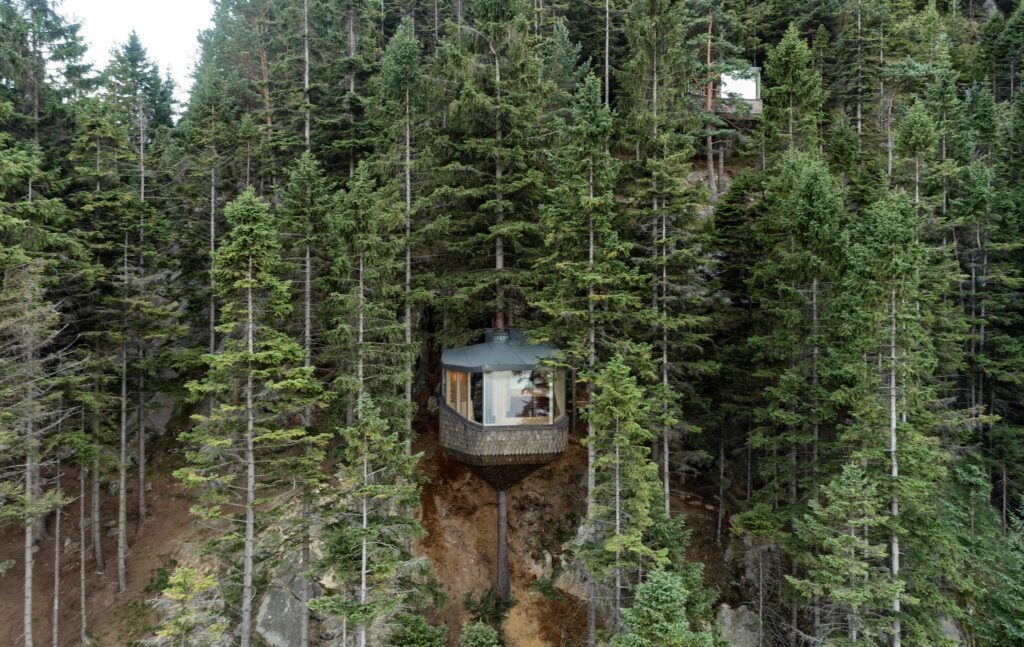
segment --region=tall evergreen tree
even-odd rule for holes
[[[224,349],[208,357],[209,371],[203,380],[189,384],[195,394],[214,398],[215,406],[210,415],[196,415],[198,425],[182,437],[193,446],[188,455],[190,465],[175,472],[187,486],[200,488],[200,504],[193,509],[200,518],[220,524],[227,530],[222,547],[241,546],[240,608],[236,611],[242,646],[251,644],[254,584],[260,562],[268,556],[257,552],[257,533],[274,510],[260,506],[260,523],[256,518],[259,492],[279,481],[319,469],[320,451],[288,452],[295,447],[314,449],[321,439],[287,423],[287,419],[299,412],[320,389],[309,368],[302,367],[302,346],[274,326],[291,310],[288,285],[281,278],[279,237],[268,207],[250,188],[227,207],[226,213],[229,229],[225,241],[217,252],[215,271],[222,304],[220,332],[227,337]]]

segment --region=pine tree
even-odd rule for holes
[[[692,606],[689,593],[680,577],[664,570],[655,570],[650,573],[643,583],[637,586],[635,598],[632,607],[623,611],[624,632],[614,637],[610,644],[616,647],[712,647],[724,644],[713,632],[704,627],[695,627],[688,614]]]
[[[652,412],[643,390],[621,355],[617,354],[602,367],[593,380],[594,394],[584,417],[594,425],[594,436],[585,442],[595,446],[595,510],[588,520],[592,527],[579,551],[583,564],[594,580],[610,592],[611,627],[617,631],[621,626],[621,612],[625,605],[624,598],[634,588],[631,574],[667,563],[667,550],[652,549],[645,540],[645,535],[653,527],[658,491],[657,467],[649,458],[649,443],[654,436],[646,427]]]
[[[878,622],[877,617],[901,590],[902,585],[892,581],[885,563],[887,544],[875,538],[888,522],[883,513],[884,501],[875,484],[858,464],[845,464],[840,474],[821,487],[819,497],[810,501],[808,511],[795,521],[794,530],[801,543],[816,547],[816,551],[805,557],[806,576],[788,578],[805,600],[818,599],[820,638],[828,644],[857,644],[865,642],[876,643],[886,635],[888,627]]]
[[[806,149],[816,146],[824,94],[819,73],[811,63],[811,52],[795,26],[791,24],[780,42],[769,51],[765,66],[767,86],[765,92],[765,120],[777,139],[779,148],[799,148]]]
[[[217,252],[215,270],[222,306],[220,332],[228,337],[224,349],[208,357],[210,370],[202,381],[188,384],[195,395],[212,397],[216,404],[210,415],[195,415],[198,425],[182,437],[194,447],[188,454],[190,465],[175,472],[185,485],[200,488],[200,504],[193,509],[199,518],[223,524],[228,530],[223,543],[241,545],[240,629],[241,645],[250,645],[255,578],[262,555],[257,554],[256,508],[259,492],[283,478],[290,479],[317,470],[322,453],[315,450],[322,439],[308,434],[304,428],[287,426],[283,420],[301,410],[320,389],[309,368],[302,367],[302,346],[273,326],[291,310],[288,285],[280,277],[280,244],[268,206],[250,188],[225,209],[229,228],[225,241]],[[260,506],[261,519],[267,519],[274,511]],[[299,454],[286,451],[297,446],[306,450]],[[236,507],[244,511],[241,519],[233,512]]]
[[[360,394],[355,412],[356,422],[338,433],[344,446],[344,459],[331,493],[325,514],[327,522],[322,532],[323,552],[318,568],[330,572],[345,591],[351,590],[353,594],[337,593],[319,598],[310,604],[314,611],[341,617],[356,628],[357,645],[379,644],[381,638],[371,634],[371,629],[402,611],[410,597],[408,581],[414,576],[417,565],[403,545],[420,531],[418,524],[403,511],[419,500],[419,488],[415,472],[420,456],[406,454],[402,440],[402,430],[383,416],[366,392]]]

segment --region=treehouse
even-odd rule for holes
[[[747,118],[754,119],[759,118],[763,111],[763,104],[761,94],[761,76],[759,67],[750,67],[744,72],[724,73],[720,75],[715,100],[715,112],[734,118]]]
[[[504,599],[510,595],[506,491],[541,466],[559,457],[566,449],[568,434],[564,371],[544,366],[543,361],[554,356],[558,350],[548,345],[529,344],[517,332],[502,329],[503,314],[497,315],[498,329],[488,332],[483,343],[445,350],[442,354],[442,395],[439,414],[440,444],[449,456],[466,464],[497,492],[495,590]]]
[[[564,371],[542,366],[542,361],[557,354],[552,346],[528,344],[517,331],[489,331],[483,343],[445,350],[442,355],[443,395],[440,407],[440,443],[449,456],[473,467],[507,467],[511,469],[477,470],[489,482],[509,480],[502,475],[512,476],[552,461],[564,452],[567,442],[568,420],[566,408]]]

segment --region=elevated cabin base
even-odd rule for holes
[[[498,491],[507,489],[525,478],[538,468],[558,458],[566,449],[568,438],[568,416],[563,416],[551,425],[533,426],[522,425],[506,426],[486,426],[466,420],[453,411],[448,405],[443,402],[440,406],[440,445],[448,456],[469,466],[481,478]]]

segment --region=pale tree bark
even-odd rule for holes
[[[819,501],[818,469],[820,437],[820,423],[818,417],[818,408],[820,404],[818,395],[819,379],[819,369],[818,365],[820,352],[818,339],[819,329],[819,305],[818,301],[819,285],[818,277],[814,276],[812,280],[811,294],[812,316],[812,369],[811,382],[813,391],[811,400],[813,409],[812,414],[812,448],[811,469],[813,494],[814,500]],[[821,600],[819,595],[814,594],[811,601],[813,628],[813,634],[816,640],[820,639],[821,627]]]
[[[299,647],[309,647],[309,617],[308,604],[311,597],[310,585],[305,574],[311,569],[309,518],[311,513],[308,486],[304,483],[302,495],[302,535],[301,560],[303,573],[300,577],[300,601],[302,609],[299,618],[300,626]],[[308,369],[312,363],[312,296],[311,292],[312,278],[312,263],[309,237],[314,223],[308,223],[304,249],[303,322],[304,367]],[[309,0],[302,1],[303,59],[304,137],[305,148],[308,153],[311,148],[310,64]],[[306,406],[303,412],[303,425],[308,429],[312,423],[312,412],[310,406]]]
[[[59,621],[60,605],[60,582],[61,560],[61,517],[63,513],[63,506],[59,504],[55,512],[54,533],[52,610],[51,623],[52,647],[59,647],[60,625]],[[61,495],[61,473],[60,450],[58,446],[57,450],[56,481],[56,494],[59,502]]]
[[[362,398],[365,388],[365,359],[364,355],[365,331],[365,260],[361,249],[358,257],[357,316],[357,363],[358,397]],[[368,601],[368,540],[365,532],[368,527],[369,515],[367,496],[363,495],[360,499],[360,526],[363,531],[360,546],[360,584],[357,598],[362,605]],[[368,457],[364,450],[362,461],[362,480],[364,489],[369,485],[369,470]],[[366,647],[367,632],[365,624],[359,624],[356,629],[358,647]]]
[[[137,459],[138,481],[138,517],[137,528],[141,528],[146,516],[146,472],[144,398],[145,369],[143,363],[145,356],[145,341],[140,332],[138,341],[139,349],[138,358],[139,362],[137,388]],[[145,204],[146,196],[145,171],[145,144],[147,121],[142,105],[142,98],[140,93],[138,101],[139,171],[140,176],[139,193],[140,203]],[[145,208],[140,210],[139,231],[139,271],[140,277],[144,275],[145,261]]]
[[[78,520],[79,530],[79,600],[80,622],[79,641],[83,646],[88,644],[87,631],[87,618],[88,614],[87,603],[86,580],[86,484],[87,470],[83,465],[79,465],[79,516]]]
[[[413,336],[412,305],[412,203],[411,168],[412,145],[411,140],[411,102],[410,91],[406,87],[405,96],[404,150],[404,167],[403,171],[405,211],[405,267],[404,290],[405,309],[404,316],[404,340],[407,352],[411,348]],[[413,379],[414,361],[411,355],[406,364],[405,397],[408,409],[405,418],[405,442],[407,456],[412,454],[412,435]]]
[[[100,502],[100,476],[99,459],[97,455],[92,461],[91,480],[91,517],[92,545],[95,564],[95,572],[102,575],[105,571],[105,556],[103,551],[101,525]],[[98,426],[98,417],[94,417],[94,431]]]
[[[587,507],[588,533],[594,533],[593,523],[596,516],[595,494],[596,486],[596,475],[595,464],[596,460],[595,431],[593,421],[587,418]],[[587,365],[590,373],[594,374],[597,359],[596,344],[595,299],[595,286],[592,280],[588,285]],[[592,647],[596,646],[596,593],[592,575],[587,574],[587,646]],[[595,237],[593,215],[591,211],[588,216],[588,272],[593,276],[595,264]],[[588,176],[588,198],[594,199],[594,182],[593,165],[590,166]],[[587,402],[591,401],[592,387],[588,379],[587,387]]]
[[[359,601],[362,606],[368,602],[368,547],[369,541],[366,534],[369,523],[369,501],[365,495],[360,498],[360,509],[361,513],[360,524],[362,531],[360,554],[360,576]],[[362,470],[363,488],[369,487],[370,473],[368,455],[364,452],[362,463]],[[365,623],[361,623],[357,628],[357,641],[358,647],[367,647],[367,628]]]
[[[357,34],[357,16],[356,11],[353,7],[348,13],[346,18],[348,35],[347,41],[349,58],[354,60],[357,54],[358,47]],[[356,86],[355,72],[353,70],[348,76],[348,91],[350,95],[354,95]],[[349,178],[353,177],[355,170],[355,151],[350,149],[349,160]],[[350,110],[349,115],[349,122],[351,127],[354,127],[354,115]]]
[[[216,320],[217,316],[216,297],[216,286],[213,268],[214,259],[216,251],[216,240],[217,236],[216,223],[216,173],[215,166],[211,163],[210,172],[209,234],[209,245],[210,267],[208,274],[209,287],[208,318],[208,352],[213,355],[216,351]],[[210,406],[210,411],[214,410],[211,397]]]
[[[889,400],[889,449],[891,468],[890,474],[892,481],[891,513],[894,520],[898,520],[900,515],[898,488],[899,471],[897,451],[898,447],[897,428],[897,317],[897,299],[896,288],[891,291],[890,312],[890,343]],[[895,592],[892,602],[892,610],[894,614],[892,621],[892,647],[900,647],[902,630],[900,617],[901,607],[901,593]],[[900,570],[900,548],[898,532],[894,529],[892,533],[890,553],[891,561],[891,576],[894,581],[898,581]]]
[[[857,149],[859,153],[861,149],[863,128],[863,113],[862,86],[863,82],[862,49],[863,45],[862,34],[862,9],[860,0],[857,0],[856,7],[857,58],[857,63],[856,82],[857,86],[856,97],[856,117]]]
[[[251,362],[246,366],[245,403],[246,427],[244,456],[246,472],[245,493],[245,516],[243,562],[243,578],[241,620],[241,647],[249,647],[251,643],[251,626],[252,618],[254,562],[255,492],[255,412],[253,374]],[[246,322],[245,329],[247,353],[250,358],[254,352],[254,329],[253,260],[250,252],[248,259],[246,297]]]
[[[604,4],[605,14],[604,39],[604,67],[603,71],[604,75],[604,104],[610,107],[610,43],[611,21],[611,0],[605,0]]]
[[[126,570],[127,548],[127,477],[128,445],[127,435],[128,401],[127,387],[128,379],[128,345],[127,340],[128,330],[127,317],[123,322],[123,330],[121,344],[121,377],[119,454],[117,542],[117,564],[118,590],[121,594],[127,591],[127,575]],[[128,269],[128,235],[126,231],[124,239],[123,272],[124,287],[127,293],[129,280]]]
[[[618,423],[616,423],[615,435],[614,492],[615,499],[614,504],[615,518],[614,525],[615,535],[620,536],[622,529],[621,474],[620,455],[620,448],[618,442]],[[620,565],[621,553],[617,548],[615,558],[613,625],[616,630],[621,626],[622,594],[622,570]]]
[[[23,630],[25,647],[34,647],[33,637],[34,551],[36,538],[35,531],[36,520],[32,518],[25,521],[24,537]],[[30,412],[26,424],[26,457],[25,488],[26,506],[31,508],[36,500],[38,469],[38,460],[39,442],[35,423]],[[31,403],[34,399],[34,387],[29,385],[27,392],[31,412]],[[27,362],[31,362],[32,358],[30,353]]]
[[[707,19],[706,48],[705,54],[707,70],[706,91],[706,109],[709,120],[714,108],[713,100],[714,76],[711,67],[712,63],[713,27],[713,13],[711,5],[709,4]],[[717,202],[718,190],[715,174],[713,133],[710,122],[707,127],[705,147],[707,158],[707,178],[710,202],[713,206]]]

